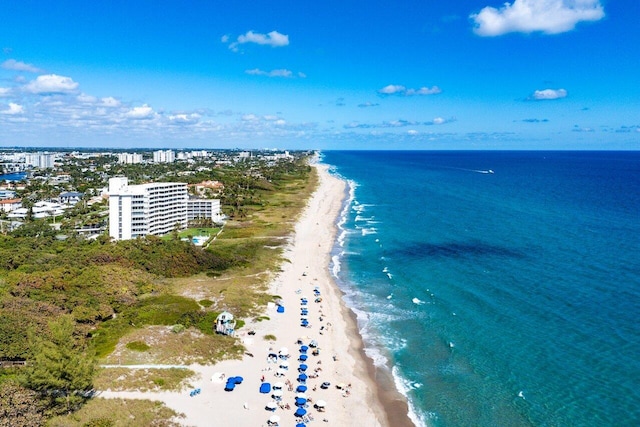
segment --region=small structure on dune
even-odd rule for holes
[[[233,336],[235,331],[236,322],[233,315],[226,311],[224,311],[216,317],[215,328],[216,333]]]

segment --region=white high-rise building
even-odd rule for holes
[[[119,153],[117,154],[118,158],[118,162],[122,164],[137,164],[142,163],[143,158],[142,154],[136,153]]]
[[[158,151],[154,151],[153,154],[153,159],[154,163],[171,163],[175,161],[175,152],[171,150],[160,150]]]
[[[138,185],[128,185],[127,177],[117,177],[109,179],[109,235],[116,240],[126,240],[147,235],[165,235],[174,230],[177,224],[182,229],[187,228],[187,206],[188,196],[186,183],[150,183]]]

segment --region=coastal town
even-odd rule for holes
[[[221,197],[236,209],[230,215],[239,214],[238,191],[243,189],[229,182],[226,193],[224,183],[210,178],[223,168],[246,170],[248,177],[261,177],[261,171],[281,161],[291,161],[302,154],[291,155],[288,151],[259,151],[253,152],[233,150],[218,151],[196,150],[162,150],[137,152],[79,151],[6,151],[0,152],[0,222],[3,231],[14,231],[26,221],[46,218],[54,229],[94,238],[107,231],[109,223],[109,181],[114,178],[126,178],[129,191],[144,190],[138,186],[166,181],[172,183],[177,190],[172,197],[182,200],[184,207],[159,221],[163,225],[152,227],[144,223],[138,231],[131,233],[132,224],[128,222],[128,239],[148,234],[157,235],[167,234],[179,223],[179,229],[186,229],[191,224],[220,224],[225,217],[220,201]],[[117,191],[119,196],[112,200],[112,206],[127,196],[121,184],[118,190],[112,188],[112,194]],[[122,238],[122,229],[110,233],[113,238]],[[161,207],[172,202],[168,199],[155,202]],[[150,197],[148,193],[144,202],[148,205]]]

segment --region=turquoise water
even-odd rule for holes
[[[334,253],[332,269],[358,317],[367,351],[377,364],[391,368],[400,390],[407,395],[416,424],[435,426],[549,426],[640,425],[640,246],[640,152],[323,152],[323,161],[350,183],[350,196],[340,222],[341,232]]]

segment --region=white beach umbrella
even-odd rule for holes
[[[272,392],[272,396],[277,397],[282,397],[283,395],[283,391],[281,390],[275,390]]]
[[[287,348],[285,347],[284,347],[279,350],[279,354],[283,356],[289,355],[289,352]]]
[[[280,382],[277,382],[273,384],[273,388],[276,389],[282,389],[284,387],[284,383]]]
[[[307,399],[307,395],[304,393],[298,393],[294,396],[297,398]]]
[[[280,377],[285,375],[287,371],[283,369],[278,369],[275,374],[275,376]]]
[[[323,400],[318,400],[317,402],[316,400],[315,406],[319,407],[320,408],[324,408],[326,406],[326,402]]]
[[[283,362],[280,362],[279,366],[284,369],[288,368],[289,366],[289,362],[285,361],[281,361]]]
[[[269,419],[270,422],[273,423],[279,423],[280,419],[280,417],[276,415],[272,415]]]
[[[274,401],[270,401],[265,405],[267,409],[274,410],[277,408],[277,403]]]

